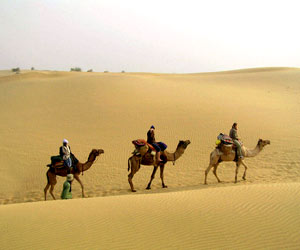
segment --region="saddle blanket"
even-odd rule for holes
[[[151,145],[152,144],[147,143],[147,141],[143,139],[138,139],[131,142],[137,147],[137,148],[145,146],[148,146],[151,150],[156,152],[155,148]]]
[[[217,138],[217,139],[221,141],[221,143],[225,144],[226,145],[232,145],[233,143],[233,141],[231,137],[225,134],[220,133]]]

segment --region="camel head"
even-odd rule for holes
[[[89,154],[88,161],[94,161],[96,157],[105,152],[104,151],[103,149],[92,149],[91,153]]]
[[[104,150],[102,149],[93,149],[92,151],[94,155],[95,153],[95,156],[99,156],[100,154],[104,153]]]
[[[265,140],[259,139],[258,144],[259,147],[262,148],[267,145],[271,143],[270,142],[269,140]]]
[[[177,146],[177,149],[180,148],[186,149],[189,144],[191,143],[190,140],[185,140],[187,141],[180,140]]]

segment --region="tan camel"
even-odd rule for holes
[[[85,171],[89,169],[93,164],[97,156],[105,152],[101,149],[93,149],[89,155],[88,159],[86,163],[82,163],[78,162],[76,165],[76,170],[75,172],[73,167],[70,173],[74,175],[74,178],[78,181],[81,186],[82,190],[82,197],[84,197],[84,187],[79,177],[80,173]],[[56,176],[65,176],[69,173],[68,172],[66,167],[56,169],[50,166],[50,167],[46,174],[47,178],[47,184],[45,188],[44,189],[45,200],[46,200],[47,192],[50,186],[51,186],[50,190],[49,192],[55,201],[55,197],[53,193],[54,187],[57,183]]]
[[[152,153],[147,153],[142,157],[139,155],[135,155],[131,156],[128,160],[128,172],[131,168],[131,171],[128,176],[128,181],[130,185],[131,189],[132,192],[136,192],[133,185],[132,179],[135,173],[140,169],[140,165],[144,165],[149,166],[153,165],[154,167],[151,177],[150,181],[148,184],[146,189],[151,189],[151,184],[155,176],[158,167],[160,167],[160,177],[162,182],[162,186],[163,188],[167,188],[167,187],[164,182],[164,175],[163,175],[165,164],[169,161],[173,161],[173,164],[175,164],[175,161],[183,155],[185,150],[190,143],[190,142],[191,141],[188,140],[184,141],[179,141],[179,143],[174,153],[170,153],[166,151],[165,150],[161,156],[162,162],[158,163],[151,154]]]
[[[216,148],[215,150],[211,152],[210,157],[210,162],[208,167],[205,172],[205,177],[204,184],[207,184],[207,175],[212,167],[213,167],[213,172],[219,183],[220,182],[221,182],[217,175],[217,168],[220,162],[225,161],[235,161],[236,156],[236,152],[230,147],[223,145],[220,149]],[[253,157],[260,153],[260,152],[266,145],[270,144],[270,140],[265,140],[259,139],[259,140],[256,147],[252,150],[246,148],[246,147],[242,146],[242,152],[244,157]],[[237,177],[239,169],[239,166],[242,164],[245,168],[245,170],[242,178],[246,181],[246,172],[248,167],[246,165],[241,158],[236,161],[235,182],[236,184],[237,182]]]

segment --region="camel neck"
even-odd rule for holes
[[[258,154],[259,154],[262,149],[262,147],[261,149],[257,143],[257,146],[253,149],[252,150],[248,149],[245,150],[245,156],[248,157],[254,157]]]
[[[87,170],[93,165],[94,161],[92,162],[88,161],[84,164],[83,165],[83,171],[86,171]]]
[[[179,158],[181,157],[184,152],[185,151],[181,148],[177,149],[175,152],[171,153],[170,153],[167,151],[164,152],[166,156],[168,161],[175,161]]]
[[[96,158],[96,156],[92,154],[90,154],[88,159],[87,162],[86,162],[82,164],[78,164],[78,168],[80,172],[82,172],[88,170],[93,164]]]

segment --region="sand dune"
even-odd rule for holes
[[[243,69],[231,70],[225,71],[213,72],[212,74],[228,74],[241,73],[245,74],[246,73],[255,73],[272,72],[285,71],[285,72],[290,70],[291,71],[298,70],[298,68],[288,67],[264,67],[260,68],[251,68]],[[211,74],[212,73],[205,73],[207,74]]]
[[[150,195],[132,195],[62,201],[41,202],[0,206],[0,217],[1,231],[0,244],[3,249],[146,249],[298,249],[300,245],[299,231],[300,223],[299,209],[300,209],[299,193],[300,183],[291,183],[289,184],[265,184],[220,188],[211,188],[200,190]]]
[[[131,140],[145,137],[150,124],[157,126],[156,135],[158,139],[167,143],[169,152],[174,151],[180,139],[189,139],[192,143],[174,167],[169,162],[165,172],[165,180],[171,191],[183,188],[201,187],[210,152],[213,150],[216,137],[220,132],[228,132],[234,120],[240,124],[239,133],[247,147],[254,148],[259,138],[271,140],[271,146],[266,147],[258,157],[245,160],[249,167],[247,183],[286,182],[300,181],[300,163],[297,157],[300,149],[298,125],[300,121],[299,99],[300,91],[300,69],[260,69],[255,73],[235,73],[183,74],[107,73],[51,72],[47,71],[22,73],[18,75],[12,75],[9,81],[0,76],[0,136],[1,140],[0,149],[0,204],[43,200],[43,188],[46,184],[46,166],[49,162],[50,156],[57,154],[63,138],[68,138],[73,151],[80,161],[85,161],[92,148],[103,148],[106,152],[82,178],[88,197],[124,194],[129,194],[129,186],[127,180],[127,160],[133,149]],[[133,180],[138,192],[144,193],[152,171],[152,167],[143,167],[135,176]],[[219,168],[219,177],[226,182],[220,185],[232,185],[234,177],[234,164],[222,163]],[[163,192],[158,175],[153,184],[152,192]],[[59,177],[55,192],[57,197],[60,193],[63,179]],[[219,185],[211,172],[208,177],[209,185]],[[79,184],[74,183],[74,198],[81,195]]]
[[[299,248],[297,232],[299,228],[299,212],[298,192],[300,180],[299,140],[300,108],[300,68],[259,68],[224,72],[197,74],[100,73],[35,71],[23,71],[18,75],[4,70],[0,72],[0,208],[1,247],[11,249],[63,248],[106,249],[219,249],[246,248],[250,249]],[[81,162],[85,162],[92,148],[101,148],[106,151],[91,168],[81,176],[88,199],[81,199],[81,190],[78,182],[73,184],[73,201],[54,201],[34,202],[43,200],[43,190],[47,182],[46,173],[50,157],[57,154],[63,138],[68,138],[73,152]],[[156,127],[156,138],[168,144],[168,151],[173,152],[179,141],[189,139],[191,143],[182,157],[173,165],[169,162],[165,170],[165,181],[169,188],[162,189],[158,173],[150,191],[145,189],[152,172],[152,167],[142,167],[133,179],[137,194],[131,194],[127,178],[127,160],[133,149],[131,140],[146,137],[146,132],[153,123]],[[258,156],[244,160],[248,164],[247,181],[241,181],[242,169],[238,177],[238,183],[234,184],[235,163],[221,163],[217,173],[223,182],[218,184],[212,172],[208,176],[208,186],[203,185],[205,171],[217,135],[221,132],[227,133],[235,120],[239,125],[239,133],[246,147],[254,148],[259,138],[267,139],[272,142]],[[59,198],[64,179],[59,177],[54,193]],[[69,240],[72,229],[76,236]]]

